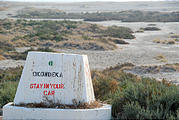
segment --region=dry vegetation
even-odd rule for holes
[[[136,38],[131,34],[133,33],[131,29],[124,27],[119,27],[115,26],[109,27],[105,27],[93,24],[84,23],[84,22],[61,21],[39,21],[15,20],[3,19],[5,20],[0,20],[0,51],[1,55],[6,54],[6,56],[9,54],[14,54],[15,50],[14,51],[15,47],[49,47],[67,49],[72,49],[95,50],[112,50],[117,48],[116,44],[129,44],[122,39],[131,39]],[[12,53],[9,52],[12,51]]]
[[[167,67],[171,67],[177,71],[179,72],[179,63],[174,63],[176,64],[166,64]]]
[[[154,43],[167,44],[178,44],[179,42],[179,34],[175,34],[172,32],[170,33],[169,34],[169,35],[167,39],[163,39],[157,38],[153,40]]]
[[[139,33],[143,33],[145,31],[157,31],[162,30],[160,28],[156,27],[156,24],[148,24],[148,26],[144,28],[140,28],[140,29],[134,32]]]
[[[36,49],[32,48],[31,48],[21,53],[15,51],[11,52],[7,52],[3,53],[3,54],[6,59],[21,60],[25,60],[29,51],[34,51],[49,52],[55,52],[59,53],[61,52],[54,51],[54,50],[47,47],[43,48],[34,48]]]
[[[140,28],[139,31],[158,31],[162,29],[152,26],[153,27],[149,26],[151,27]]]
[[[5,60],[5,57],[1,55],[0,56],[0,60]]]
[[[83,19],[86,21],[100,21],[115,20],[119,20],[125,22],[178,22],[179,20],[179,13],[178,11],[174,12],[166,12],[148,11],[134,11],[130,10],[117,12],[103,12],[85,13],[66,13],[66,12],[55,9],[42,9],[30,7],[20,10],[18,15],[13,17],[26,18],[45,18],[64,19]]]
[[[144,33],[144,30],[140,29],[134,32],[138,33]]]
[[[158,39],[153,40],[154,43],[167,44],[176,44],[177,40],[178,39],[173,39],[163,40],[156,38]]]
[[[175,63],[176,64],[171,64],[159,65],[145,66],[135,66],[128,69],[128,71],[130,71],[134,73],[141,74],[155,74],[160,73],[175,72],[179,72],[179,64]]]
[[[0,11],[4,11],[8,9],[8,7],[0,7]]]
[[[162,62],[167,62],[168,61],[164,55],[160,54],[161,55],[158,55],[155,57],[154,58],[159,61]]]
[[[170,33],[169,37],[167,38],[169,39],[165,39],[165,40],[157,38],[153,40],[154,43],[167,44],[178,44],[179,42],[179,35],[177,34]]]
[[[118,65],[114,67],[109,68],[103,71],[93,71],[92,74],[94,88],[96,97],[99,99],[112,103],[112,114],[115,119],[178,119],[179,117],[179,95],[178,93],[179,87],[170,83],[169,83],[164,80],[161,82],[159,82],[154,79],[147,78],[143,78],[130,74],[124,73],[123,70],[129,68],[134,67],[133,65],[128,63],[129,64]]]
[[[17,106],[18,106],[30,108],[49,108],[64,109],[92,109],[101,107],[103,104],[99,102],[95,101],[90,103],[79,103],[75,102],[75,100],[72,101],[74,101],[73,104],[72,105],[68,105],[59,103],[55,103],[51,100],[48,100],[48,102],[35,103],[31,103],[25,104],[22,103],[18,105],[14,105]]]

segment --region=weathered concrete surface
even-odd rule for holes
[[[29,108],[13,106],[11,102],[3,107],[3,120],[12,120],[16,119],[21,120],[110,120],[111,118],[111,105],[104,105],[104,106],[100,108],[90,109],[63,109],[45,108]]]
[[[65,54],[57,53],[33,52],[29,52],[27,57],[20,81],[18,87],[14,101],[14,103],[9,103],[3,106],[3,120],[12,120],[16,119],[25,120],[81,120],[111,120],[111,105],[104,104],[102,107],[93,109],[68,109],[46,108],[31,108],[16,106],[18,105],[31,103],[35,104],[39,103],[52,104],[74,104],[74,100],[78,105],[78,102],[83,103],[83,102],[88,103],[95,101],[90,71],[88,63],[88,59],[86,55]]]
[[[15,97],[14,102],[15,105],[21,104],[34,103],[48,103],[48,101],[52,101],[53,103],[68,104],[73,104],[74,101],[78,103],[79,102],[83,103],[84,102],[91,102],[95,100],[90,71],[88,63],[88,59],[86,55],[67,54],[57,53],[34,52],[29,52],[26,60],[25,64]]]

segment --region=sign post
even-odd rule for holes
[[[61,104],[62,105],[74,105],[74,100],[77,104],[84,103],[90,104],[95,101],[94,93],[93,88],[89,66],[88,59],[86,55],[67,54],[58,53],[34,52],[29,52],[26,61],[21,77],[16,93],[14,100],[14,103],[9,103],[3,107],[3,118],[8,120],[13,119],[32,119],[36,120],[41,119],[53,119],[57,120],[72,119],[79,119],[83,120],[94,119],[111,119],[111,105],[103,105],[99,108],[89,109],[71,109],[49,108],[30,108],[25,106],[30,104],[36,106],[43,105],[41,104],[48,106],[53,105],[53,106]]]

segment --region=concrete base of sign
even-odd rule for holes
[[[3,120],[15,120],[13,119],[29,120],[33,119],[34,120],[71,120],[110,120],[111,118],[111,105],[106,105],[108,104],[103,105],[101,108],[89,109],[64,109],[46,108],[30,108],[15,106],[11,105],[14,103],[7,103],[3,108]]]

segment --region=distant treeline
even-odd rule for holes
[[[48,18],[55,19],[84,19],[84,21],[102,21],[115,20],[119,20],[123,22],[179,22],[179,11],[175,12],[165,12],[147,11],[130,11],[112,12],[105,12],[87,13],[68,13],[55,9],[44,9],[30,8],[26,8],[20,11],[19,11],[17,16],[13,16],[15,17],[22,18],[43,18],[50,19]]]

